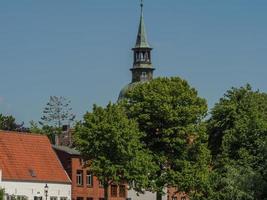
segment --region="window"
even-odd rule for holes
[[[106,200],[103,198],[99,198],[99,200]]]
[[[52,196],[51,195],[50,200],[57,200],[57,197]]]
[[[87,171],[86,178],[86,185],[92,187],[93,185],[93,174],[89,171]]]
[[[111,197],[117,197],[117,185],[111,185]]]
[[[60,200],[67,200],[67,197],[60,197]]]
[[[140,80],[141,78],[141,81],[146,81],[147,79],[147,73],[146,72],[142,72],[141,76]]]
[[[76,179],[77,185],[78,185],[82,186],[83,184],[83,171],[81,170],[77,170]]]
[[[181,200],[186,200],[186,197],[181,197]]]
[[[34,196],[34,200],[42,200],[42,197],[40,197]]]
[[[88,197],[87,200],[93,200],[93,198],[92,197]]]
[[[17,197],[16,195],[16,200],[27,200],[28,198],[28,197],[20,195],[18,195]]]
[[[84,198],[82,197],[77,197],[77,200],[84,200]]]
[[[119,188],[119,197],[126,197],[126,192],[125,185],[120,185]]]
[[[101,187],[102,189],[103,185],[102,180],[101,182],[99,179],[99,187]]]
[[[172,200],[177,200],[177,197],[172,197]]]

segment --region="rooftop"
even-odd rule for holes
[[[5,181],[26,181],[35,182],[58,183],[64,183],[69,184],[71,182],[68,176],[63,168],[54,151],[51,145],[49,140],[46,136],[42,135],[33,134],[27,133],[21,133],[6,131],[0,131],[0,168],[2,171],[2,179]]]

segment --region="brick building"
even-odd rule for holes
[[[88,167],[84,167],[84,164],[80,154],[77,150],[64,146],[58,146],[54,145],[53,147],[56,153],[64,168],[68,174],[72,181],[72,200],[104,200],[104,190],[101,184],[98,180],[96,176],[93,175]],[[122,184],[123,185],[111,185],[109,188],[109,194],[110,200],[125,200],[127,197],[127,190],[126,185]]]

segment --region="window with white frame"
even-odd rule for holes
[[[77,185],[82,186],[83,184],[83,171],[81,170],[77,170],[76,177],[76,181]]]
[[[86,185],[90,187],[94,186],[93,185],[93,176],[92,172],[88,171],[87,170],[86,177]]]

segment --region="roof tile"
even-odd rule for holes
[[[3,180],[26,181],[54,182],[63,183],[70,183],[70,180],[53,150],[48,138],[42,135],[4,131],[0,131],[0,170],[1,168],[3,173],[2,176]]]

